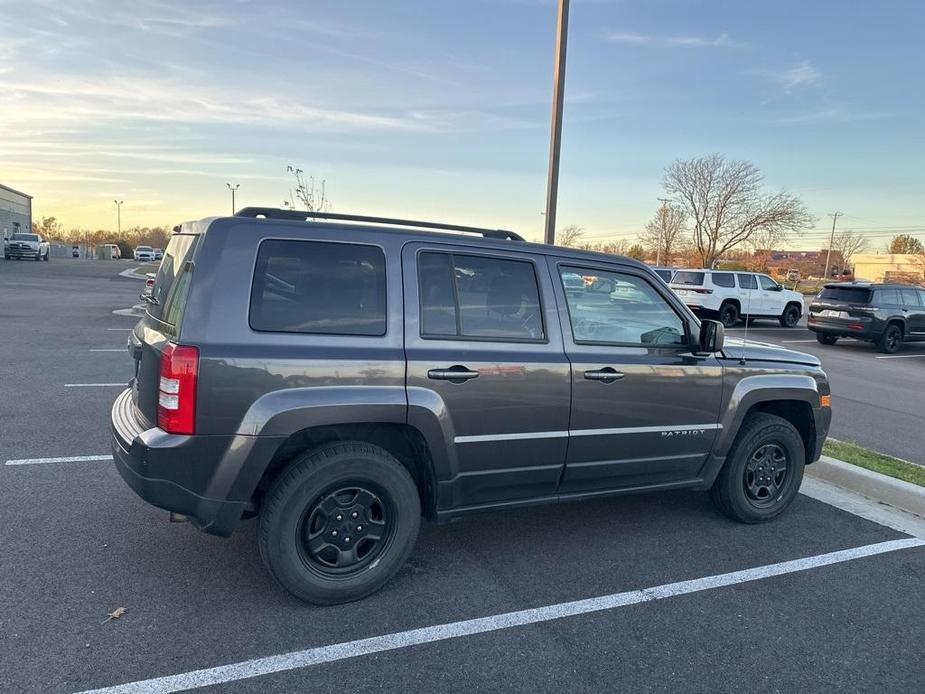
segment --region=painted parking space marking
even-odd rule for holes
[[[818,341],[815,339],[803,339],[799,340],[782,340],[782,343],[786,344],[805,343],[812,343]]]
[[[127,384],[123,382],[124,383],[82,383],[64,384],[64,387],[68,388],[89,387],[127,387]]]
[[[127,351],[125,347],[120,348],[92,348],[88,350],[91,352],[125,352]]]
[[[874,357],[877,359],[891,359],[914,358],[920,358],[925,357],[925,353],[921,354],[916,354],[894,355],[880,356]]]
[[[925,546],[925,539],[907,538],[862,546],[733,572],[575,601],[431,626],[244,661],[230,664],[85,691],[80,694],[146,694],[176,692],[237,681],[425,644],[593,613],[790,574],[909,548]]]
[[[131,331],[135,329],[133,328],[108,328],[105,330],[110,331]]]
[[[90,455],[86,456],[51,457],[47,458],[17,459],[4,461],[6,466],[12,466],[41,464],[64,463],[89,462],[96,461],[112,461],[112,455]]]

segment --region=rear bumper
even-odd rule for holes
[[[872,321],[861,322],[848,319],[824,319],[814,318],[811,313],[807,320],[807,327],[811,332],[833,335],[841,337],[854,337],[860,339],[873,339],[880,335],[881,327],[878,322]]]
[[[131,390],[127,388],[114,402],[111,415],[113,456],[117,470],[131,489],[143,499],[156,507],[186,515],[196,527],[209,533],[227,537],[237,527],[259,481],[280,442],[276,439],[237,435],[217,436],[189,436],[170,434],[146,422],[132,403]]]

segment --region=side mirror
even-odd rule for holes
[[[724,345],[724,328],[721,322],[710,320],[704,320],[701,324],[698,342],[699,351],[706,353],[715,353],[721,351]]]
[[[782,285],[778,284],[773,289],[773,291],[783,291],[784,287]]]

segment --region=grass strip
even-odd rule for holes
[[[842,461],[921,486],[925,487],[925,467],[889,456],[857,445],[851,442],[839,441],[829,439],[824,443],[823,454]]]

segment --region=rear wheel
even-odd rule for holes
[[[420,525],[420,501],[415,483],[406,469],[383,449],[366,443],[350,442],[326,445],[302,455],[279,476],[268,492],[260,514],[258,537],[260,554],[269,571],[280,584],[299,599],[326,606],[363,598],[379,589],[402,567],[413,549]]]
[[[796,496],[802,480],[805,461],[805,449],[799,433],[790,422],[778,416],[764,413],[757,413],[748,416],[742,426],[723,467],[710,491],[713,502],[725,515],[745,523],[757,523],[770,520],[784,512]]]
[[[838,336],[824,333],[820,333],[816,332],[816,338],[818,342],[824,345],[835,345],[838,339]]]
[[[876,343],[879,350],[884,353],[891,354],[897,352],[901,347],[903,339],[903,330],[897,323],[891,323],[886,328]]]
[[[788,304],[784,310],[779,319],[780,324],[782,327],[791,328],[795,327],[799,322],[801,315],[801,310],[799,306],[795,304]]]
[[[724,303],[721,307],[719,313],[719,319],[725,328],[731,328],[735,326],[739,320],[739,311],[735,304],[731,303]]]

